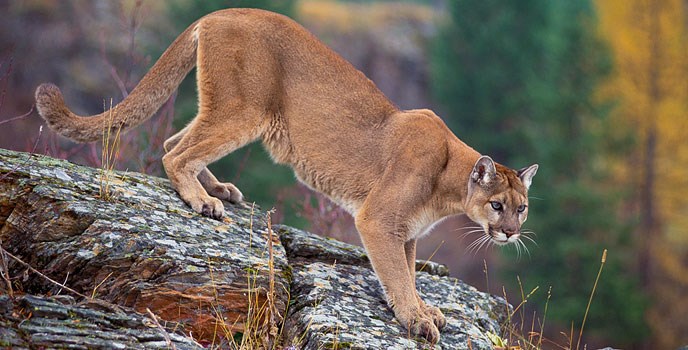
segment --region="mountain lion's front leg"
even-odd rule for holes
[[[434,343],[438,341],[440,334],[434,320],[422,307],[416,294],[411,274],[408,269],[406,255],[404,247],[407,233],[403,228],[404,225],[397,225],[393,217],[385,216],[364,210],[357,215],[356,224],[374,270],[384,290],[389,305],[392,309],[398,321],[414,336],[421,336]]]
[[[407,241],[404,245],[408,268],[412,279],[413,288],[421,308],[433,321],[436,326],[441,330],[446,324],[446,320],[443,314],[438,307],[432,306],[425,303],[418,295],[415,280],[416,248],[416,240],[414,239]]]

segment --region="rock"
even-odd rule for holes
[[[411,338],[395,318],[385,301],[383,292],[361,248],[351,246],[288,227],[280,226],[277,230],[285,246],[292,268],[291,300],[285,327],[288,331],[286,338],[296,343],[303,349],[335,348],[340,349],[402,349],[433,348],[425,340]],[[442,331],[440,342],[436,348],[448,349],[465,348],[470,339],[471,349],[492,349],[492,344],[485,332],[500,333],[500,325],[506,321],[506,301],[480,292],[456,279],[421,272],[416,275],[418,288],[425,301],[440,308],[447,318],[447,325]]]
[[[0,347],[16,349],[44,348],[97,349],[169,349],[173,347],[179,350],[190,349],[204,349],[201,345],[188,338],[157,327],[153,320],[130,311],[112,310],[105,312],[76,304],[73,298],[63,297],[39,297],[26,295],[12,299],[7,296],[0,296]]]
[[[228,324],[235,331],[244,331],[249,305],[247,295],[252,292],[259,304],[264,303],[269,287],[268,273],[267,230],[264,213],[238,206],[228,207],[230,217],[222,222],[196,215],[181,201],[167,180],[130,172],[112,174],[110,181],[112,196],[111,200],[103,200],[99,190],[101,171],[42,156],[0,150],[0,239],[4,248],[37,269],[83,294],[131,308],[143,314],[147,308],[167,322],[178,322],[186,334],[192,333],[196,339],[213,340],[218,322]],[[289,282],[286,255],[277,237],[273,237],[275,307],[278,314],[283,315],[286,307]],[[44,279],[33,276],[23,286],[25,291],[37,294],[56,293],[60,288]]]
[[[160,340],[166,333],[179,349],[198,347],[193,338],[205,344],[226,345],[238,334],[263,337],[258,346],[271,347],[282,329],[281,343],[287,348],[321,349],[328,348],[348,349],[381,348],[389,349],[452,348],[492,349],[487,333],[499,334],[509,306],[500,298],[487,295],[447,275],[447,268],[431,262],[418,262],[417,284],[422,297],[445,312],[448,322],[437,345],[414,338],[394,319],[363,249],[281,225],[270,228],[265,212],[247,205],[227,206],[228,218],[221,222],[194,214],[179,198],[167,180],[131,172],[113,172],[108,179],[110,189],[106,197],[100,189],[101,171],[46,157],[0,149],[0,240],[3,248],[42,273],[74,290],[75,294],[27,269],[24,265],[10,258],[10,273],[24,294],[18,297],[0,296],[0,342],[19,348],[70,347],[98,348],[121,341],[128,348],[167,347]],[[169,331],[149,327],[148,308]],[[84,338],[78,327],[83,324],[97,337],[91,339]],[[65,293],[74,294],[63,304]],[[28,308],[42,311],[26,314]]]
[[[276,228],[284,245],[290,260],[316,260],[335,264],[339,263],[364,266],[370,269],[371,267],[365,251],[363,248],[338,241],[330,238],[326,238],[296,230],[287,226],[277,225]],[[430,261],[418,260],[416,263],[416,271],[424,271],[432,275],[443,276],[449,276],[449,269],[444,265]]]

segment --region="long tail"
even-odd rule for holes
[[[60,89],[55,85],[48,83],[40,85],[35,92],[36,105],[38,112],[46,121],[50,128],[62,135],[78,142],[90,142],[100,140],[106,127],[121,128],[122,132],[137,126],[152,116],[165,102],[176,89],[184,78],[196,64],[197,34],[197,23],[194,23],[181,34],[169,47],[129,95],[112,109],[96,115],[86,117],[76,115],[66,106]]]

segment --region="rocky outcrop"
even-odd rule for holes
[[[335,241],[325,239],[291,228],[281,226],[278,230],[286,249],[292,270],[291,301],[285,328],[288,332],[287,338],[300,338],[304,349],[336,348],[341,349],[413,349],[430,345],[409,336],[406,331],[394,318],[384,299],[383,293],[362,248]],[[440,265],[429,262],[417,265],[431,272],[418,272],[417,277],[417,287],[425,301],[440,308],[447,318],[447,326],[443,329],[440,343],[441,349],[459,349],[463,348],[480,349],[492,349],[491,343],[484,333],[500,334],[500,324],[506,321],[504,300],[480,292],[456,279],[437,275],[448,272]]]
[[[175,348],[179,350],[192,349],[202,349],[203,347],[188,337],[161,329],[151,319],[132,312],[128,313],[117,307],[109,307],[103,310],[103,304],[86,304],[78,305],[70,296],[48,297],[40,297],[28,295],[11,298],[5,295],[0,295],[0,349],[43,349],[54,348],[87,349],[168,349]]]
[[[232,208],[230,216],[222,222],[202,217],[190,211],[179,198],[166,180],[135,173],[109,173],[107,195],[101,189],[101,171],[42,156],[0,151],[0,213],[0,238],[5,249],[38,270],[84,295],[94,297],[144,313],[147,308],[163,320],[178,323],[183,332],[203,340],[212,339],[217,333],[217,324],[228,324],[236,331],[244,331],[249,306],[246,295],[251,294],[263,305],[269,291],[267,248],[268,233],[264,213],[253,212],[246,206]],[[274,236],[273,255],[275,309],[284,314],[289,286],[286,254]],[[37,294],[56,294],[61,287],[34,275],[21,286],[24,290]],[[22,271],[23,266],[17,266],[15,274]]]
[[[223,222],[196,215],[181,201],[167,180],[130,172],[103,173],[102,171],[43,156],[0,150],[0,238],[3,248],[12,256],[7,258],[14,296],[9,297],[10,288],[3,284],[0,293],[0,344],[22,347],[41,347],[110,348],[141,348],[174,347],[181,349],[205,346],[222,347],[251,338],[254,346],[273,346],[279,337],[281,346],[310,349],[336,348],[340,349],[493,348],[486,333],[499,334],[507,311],[505,302],[446,276],[446,268],[433,263],[419,262],[418,287],[426,301],[441,308],[448,319],[440,343],[435,345],[410,337],[393,317],[363,249],[285,226],[270,227],[267,213],[248,205],[226,207],[229,215]],[[100,186],[107,177],[108,191],[104,193]],[[92,332],[96,337],[84,337]]]

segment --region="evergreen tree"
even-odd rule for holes
[[[610,169],[605,168],[607,157],[616,156],[619,148],[609,146],[608,105],[595,100],[595,89],[611,68],[611,59],[604,44],[596,37],[594,12],[589,1],[535,0],[508,2],[493,0],[462,0],[449,2],[451,22],[442,28],[433,51],[432,69],[435,95],[443,107],[445,119],[458,136],[484,154],[493,155],[496,161],[515,166],[539,162],[540,168],[531,189],[529,228],[537,233],[538,248],[531,249],[532,257],[508,269],[506,281],[515,281],[516,273],[528,284],[539,285],[542,290],[553,287],[547,318],[568,326],[572,321],[579,323],[583,316],[603,249],[608,247],[610,254],[586,326],[586,333],[610,337],[615,343],[639,341],[646,333],[642,318],[644,303],[635,279],[626,273],[630,264],[630,229],[618,219],[619,192],[609,180]]]

